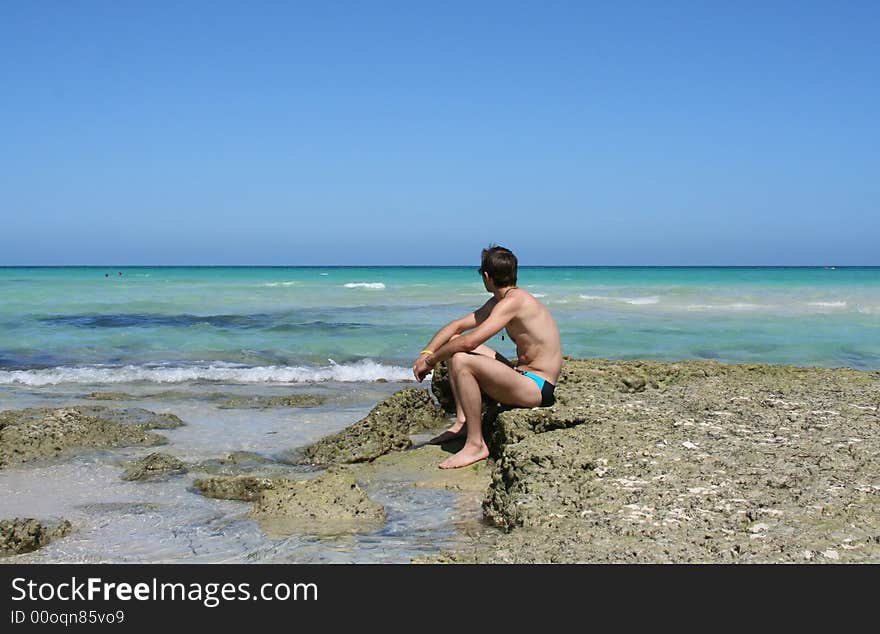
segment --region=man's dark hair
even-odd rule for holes
[[[501,287],[514,286],[517,282],[517,259],[513,252],[501,246],[495,245],[490,245],[489,247],[482,250],[481,264],[480,271],[487,273],[497,287]]]

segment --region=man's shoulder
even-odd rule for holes
[[[517,308],[529,314],[534,314],[538,312],[545,311],[549,312],[549,308],[537,297],[525,290],[524,292],[519,294],[520,298]]]
[[[511,293],[509,297],[511,301],[521,305],[533,303],[540,303],[538,299],[527,290],[517,287],[515,293]]]

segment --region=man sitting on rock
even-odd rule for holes
[[[463,467],[487,458],[489,452],[482,433],[482,392],[500,403],[517,407],[545,407],[554,404],[554,390],[563,362],[559,329],[549,310],[531,294],[517,286],[517,257],[509,250],[497,245],[482,250],[480,273],[485,289],[493,295],[480,309],[442,327],[412,365],[414,374],[419,383],[440,362],[448,360],[449,377],[456,404],[456,423],[434,441],[443,442],[466,434],[466,442],[462,449],[439,465],[443,469]],[[516,346],[518,365],[513,364],[484,343],[504,328]]]

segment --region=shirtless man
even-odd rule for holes
[[[450,381],[456,404],[456,423],[437,439],[446,440],[467,434],[463,449],[439,465],[443,469],[465,467],[488,457],[488,449],[482,434],[482,392],[501,403],[517,407],[547,407],[555,402],[553,394],[563,362],[560,337],[556,322],[546,307],[528,292],[517,287],[517,259],[511,251],[499,246],[492,246],[482,251],[480,274],[485,287],[493,296],[478,310],[441,328],[413,364],[413,374],[420,383],[439,362],[448,360]],[[519,365],[515,366],[484,343],[504,328],[516,346]]]

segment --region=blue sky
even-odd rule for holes
[[[515,249],[522,264],[638,265],[879,265],[880,205],[880,81],[880,4],[873,2],[514,2],[130,3],[84,2],[0,3],[0,264],[470,264],[489,241]]]

